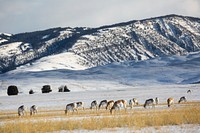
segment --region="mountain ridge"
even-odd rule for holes
[[[200,18],[176,15],[173,14],[164,16],[151,18],[140,20],[133,20],[116,24],[103,26],[95,28],[81,27],[72,28],[68,27],[64,28],[59,27],[45,30],[18,34],[8,36],[3,34],[0,35],[0,73],[3,73],[29,63],[31,64],[35,61],[46,56],[68,52],[73,53],[83,59],[77,62],[84,66],[89,67],[99,66],[115,62],[121,62],[129,60],[144,60],[161,56],[172,55],[181,55],[200,50]],[[14,48],[10,48],[9,45],[13,45]]]

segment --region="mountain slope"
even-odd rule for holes
[[[89,61],[85,64],[93,65],[91,66],[104,65],[113,62],[121,62],[127,60],[144,60],[160,56],[171,55],[181,55],[185,54],[189,52],[196,51],[200,50],[200,23],[199,19],[195,20],[191,18],[175,16],[167,16],[163,17],[145,20],[135,22],[127,25],[108,28],[99,30],[93,34],[81,36],[70,51],[74,52],[79,55],[87,59]]]
[[[112,62],[121,62],[131,60],[136,60],[134,61],[142,60],[169,55],[181,55],[200,50],[200,19],[196,18],[173,15],[169,15],[160,17],[122,23],[96,28],[69,28],[71,27],[63,28],[56,28],[28,33],[23,33],[9,36],[2,34],[0,36],[1,41],[0,44],[0,72],[3,73],[9,71],[27,63],[34,64],[35,61],[43,57],[50,56],[52,60],[55,60],[54,54],[60,54],[65,59],[70,58],[70,54],[62,55],[67,52],[74,53],[78,61],[73,65],[63,68],[69,69],[79,65],[81,69],[108,64]],[[65,66],[69,66],[69,64],[65,64]],[[55,69],[59,69],[59,67],[55,67]]]
[[[83,70],[68,70],[64,69],[48,70],[41,70],[40,65],[36,65],[33,70],[31,67],[26,67],[22,69],[17,69],[0,75],[0,95],[6,95],[6,90],[9,85],[14,85],[18,86],[21,92],[27,94],[30,88],[39,93],[41,92],[41,87],[46,84],[52,85],[53,92],[57,92],[59,87],[62,85],[66,85],[73,91],[98,90],[114,90],[112,89],[122,90],[125,88],[131,88],[141,86],[148,89],[149,86],[160,85],[161,88],[163,84],[164,85],[180,85],[198,83],[200,80],[200,52],[191,53],[186,56],[173,56],[159,57],[152,59],[137,62],[133,61],[117,62],[102,66],[94,67],[89,69]]]

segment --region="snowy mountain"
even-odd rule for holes
[[[135,61],[151,59],[157,57],[162,57],[168,55],[182,55],[200,50],[200,19],[198,18],[189,17],[174,15],[169,15],[160,17],[134,21],[96,28],[87,28],[83,27],[71,28],[70,27],[64,28],[55,28],[46,30],[12,35],[4,34],[0,33],[0,74],[14,69],[20,66],[33,68],[31,69],[36,71],[34,63],[41,66],[38,70],[72,69],[84,69],[92,67],[105,65],[114,62]],[[51,65],[44,65],[50,63]]]

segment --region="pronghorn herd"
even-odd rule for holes
[[[100,101],[99,106],[97,100],[92,101],[91,104],[90,109],[92,110],[94,107],[96,110],[100,110],[101,108],[105,108],[106,110],[110,110],[110,114],[114,113],[112,112],[118,110],[125,109],[126,112],[127,106],[130,107],[131,109],[135,106],[139,106],[139,104],[136,98],[134,98],[129,100],[128,105],[127,105],[127,101],[122,99],[120,100],[115,101],[113,100],[104,100]],[[81,108],[84,110],[84,103],[82,102],[76,102],[68,104],[67,103],[65,110],[65,114],[68,114],[69,111],[75,112],[75,110],[78,114],[78,109]],[[157,106],[159,103],[159,99],[157,96],[155,99],[151,98],[152,99],[147,99],[144,104],[143,107],[146,108],[152,106],[150,107],[154,108],[156,104]],[[26,106],[22,105],[18,108],[18,115],[20,116],[24,116],[26,111],[25,112],[25,107]],[[34,105],[30,107],[30,115],[34,115],[38,112],[37,109],[36,105]],[[171,97],[167,99],[167,106],[170,107],[174,104],[174,98]],[[178,100],[178,103],[187,102],[186,98],[187,97],[183,96]],[[191,93],[190,89],[189,92],[190,93]]]

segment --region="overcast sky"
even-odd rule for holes
[[[46,29],[56,27],[79,27],[83,26],[90,27],[94,27],[128,21],[132,20],[136,20],[165,15],[170,14],[176,14],[180,15],[189,16],[200,17],[200,0],[0,0],[0,32],[12,33],[16,33],[27,32]]]

